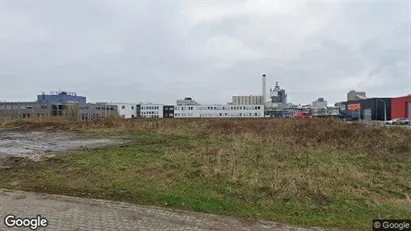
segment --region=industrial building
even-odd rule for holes
[[[2,102],[0,105],[0,117],[2,120],[19,119],[36,117],[51,116],[52,114],[52,105],[46,102],[43,103],[39,102]]]
[[[317,100],[312,102],[312,104],[311,108],[314,109],[326,109],[328,105],[327,103],[328,102],[323,99],[325,98],[318,98]]]
[[[68,116],[72,118],[76,118],[82,120],[88,120],[106,117],[107,116],[117,116],[118,112],[117,107],[113,105],[109,106],[102,104],[94,104],[88,103],[84,104],[70,103],[62,103],[40,102],[2,102],[0,105],[0,120],[22,119],[29,118],[49,116]]]
[[[163,108],[164,106],[160,104],[140,104],[138,105],[137,106],[137,117],[142,118],[163,118],[164,113]]]
[[[288,108],[287,99],[287,95],[284,89],[281,89],[278,82],[276,82],[275,85],[274,89],[270,88],[270,97],[271,101],[266,103],[266,106],[270,108]]]
[[[86,102],[86,97],[80,96],[76,96],[78,95],[74,92],[58,91],[51,91],[50,94],[45,94],[44,92],[40,95],[37,96],[37,101],[40,102],[60,103],[74,103],[85,104]]]
[[[191,105],[185,106],[179,105],[175,107],[174,112],[174,118],[253,118],[264,117],[264,107],[261,105],[218,105],[212,104],[214,105]]]
[[[366,98],[366,93],[364,92],[358,92],[354,90],[352,90],[347,93],[347,101],[352,101],[364,99]]]
[[[118,109],[119,116],[120,116],[123,118],[130,119],[128,118],[133,118],[137,117],[137,104],[123,103],[110,103],[110,105],[115,105]]]
[[[411,95],[408,95],[408,96],[393,98],[391,100],[391,117],[392,119],[399,118],[409,118],[407,119],[411,120]]]
[[[345,109],[349,111],[360,111],[360,119],[369,121],[374,120],[378,120],[383,121],[391,119],[391,98],[367,98],[358,100],[343,102]]]
[[[263,105],[264,103],[263,96],[261,95],[252,95],[248,96],[233,96],[232,99],[232,105]]]

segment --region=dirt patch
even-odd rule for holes
[[[34,160],[39,159],[40,156],[49,153],[56,153],[83,148],[98,147],[124,143],[114,139],[88,139],[75,133],[71,132],[25,132],[13,130],[8,130],[0,129],[0,156],[27,157]]]

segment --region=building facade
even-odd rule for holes
[[[0,103],[0,118],[3,120],[20,119],[37,117],[50,116],[52,115],[52,105],[46,102],[4,102]]]
[[[232,96],[232,104],[235,105],[263,105],[264,101],[263,96],[257,95],[252,95],[248,96]]]
[[[391,98],[368,98],[366,99],[351,101],[344,102],[344,103],[346,110],[353,111],[359,111],[360,113],[360,119],[369,121],[374,120],[378,120],[382,121],[391,119]]]
[[[326,109],[328,105],[327,106],[327,101],[324,100],[324,98],[318,98],[317,100],[312,102],[312,104],[311,108],[314,109]]]
[[[392,119],[397,118],[409,118],[407,119],[411,120],[411,95],[408,95],[408,96],[393,98],[391,100],[391,117]]]
[[[118,111],[116,106],[112,105],[111,106],[102,104],[93,104],[89,103],[85,104],[71,103],[61,103],[39,102],[2,102],[0,105],[0,120],[5,120],[20,119],[41,117],[48,116],[67,116],[74,119],[89,120],[101,118],[109,116],[118,116]]]
[[[163,108],[163,118],[174,118],[175,106],[173,105],[164,105]]]
[[[164,113],[163,110],[163,105],[159,104],[140,104],[139,107],[140,112],[139,113],[140,118],[163,118]]]
[[[123,103],[111,103],[109,104],[117,106],[118,110],[119,116],[126,119],[135,118],[137,117],[137,104]]]
[[[177,105],[174,112],[174,118],[253,118],[264,117],[264,107],[261,105],[241,105],[243,106],[235,105],[191,105],[187,106]]]
[[[287,102],[287,96],[285,90],[280,88],[279,84],[280,83],[276,82],[274,89],[270,89],[270,93],[271,103],[276,104],[286,104]]]

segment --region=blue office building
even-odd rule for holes
[[[63,103],[73,103],[86,104],[86,97],[81,96],[77,96],[77,94],[73,92],[59,91],[53,91],[49,93],[51,94],[46,94],[43,92],[42,94],[37,96],[37,101],[40,102]]]

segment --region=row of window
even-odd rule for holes
[[[141,110],[159,110],[160,107],[158,106],[143,106],[142,105]]]
[[[160,113],[157,111],[144,111],[140,113],[143,115],[157,115]]]
[[[22,118],[25,118],[36,117],[36,114],[38,118],[39,117],[47,116],[47,114],[45,113],[36,113],[38,114],[32,113],[22,113]]]
[[[0,105],[0,109],[2,110],[7,109],[37,109],[41,108],[42,109],[48,109],[48,106],[46,105]]]
[[[220,113],[200,113],[199,117],[260,117],[260,114],[258,113]],[[192,114],[194,113],[175,113],[175,117],[196,117]]]
[[[261,106],[199,106],[195,107],[189,106],[178,106],[177,105],[176,110],[260,110],[261,108]]]
[[[108,111],[108,110],[112,111],[115,109],[112,107],[108,108],[110,107],[103,108],[105,107],[97,107],[94,109],[99,110],[103,110],[104,112],[104,110]],[[91,108],[89,107],[88,107],[87,110]],[[82,109],[86,109],[84,108],[79,108]]]
[[[80,115],[79,113],[79,118],[81,118],[83,120],[96,119],[103,118],[104,116],[103,114],[97,113],[81,113]]]
[[[142,118],[159,118],[159,115],[142,115]]]

